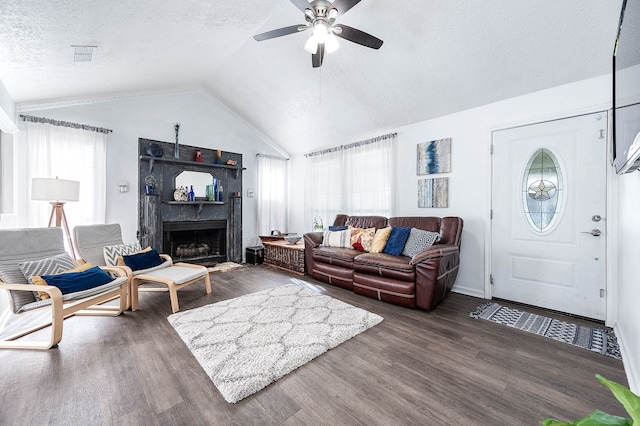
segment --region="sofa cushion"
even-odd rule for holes
[[[370,252],[373,253],[382,253],[386,244],[392,229],[391,227],[385,227],[377,230],[372,241],[372,244]]]
[[[387,226],[387,218],[382,216],[348,216],[343,223],[334,223],[334,225],[346,225],[354,227],[366,229],[367,228],[374,228],[378,229],[383,228]],[[336,221],[338,221],[338,217],[336,217]]]
[[[383,251],[383,253],[400,256],[411,231],[411,228],[392,227],[391,233]]]
[[[351,229],[340,231],[324,231],[322,246],[326,247],[330,247],[345,248],[352,249],[351,240]]]
[[[439,233],[431,232],[422,230],[415,228],[411,228],[410,234],[403,249],[402,254],[404,256],[412,257],[419,252],[433,245],[437,241],[439,237]]]
[[[402,281],[415,281],[415,267],[409,263],[411,258],[403,256],[397,256],[381,253],[365,253],[358,256],[354,259],[353,266],[355,271],[372,275],[384,277]]]
[[[317,262],[342,266],[348,268],[353,268],[353,261],[355,257],[363,253],[362,251],[344,248],[326,247],[320,246],[312,250],[312,258]]]
[[[347,230],[348,228],[348,226],[344,225],[339,225],[341,226],[336,225],[332,225],[328,227],[329,232],[330,231],[340,231]]]

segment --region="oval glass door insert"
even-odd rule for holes
[[[541,148],[533,153],[524,172],[522,190],[522,205],[529,224],[537,233],[545,233],[552,230],[554,224],[558,222],[564,195],[563,174],[556,156],[549,149]]]

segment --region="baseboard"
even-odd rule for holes
[[[640,396],[640,377],[638,368],[640,365],[637,357],[634,357],[632,353],[627,349],[624,343],[626,341],[625,336],[621,328],[616,323],[614,330],[620,347],[624,368],[631,391]]]
[[[455,284],[451,291],[453,292],[479,298],[484,299],[484,293],[482,290],[474,289],[462,286],[456,285]]]

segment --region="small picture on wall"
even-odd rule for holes
[[[418,180],[418,207],[423,208],[444,208],[448,207],[448,178],[431,178],[427,179],[422,179]]]
[[[417,174],[420,175],[436,174],[441,173],[447,173],[451,171],[451,138],[450,138],[421,143],[417,145]]]

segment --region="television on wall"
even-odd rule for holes
[[[613,141],[612,152],[613,166],[618,174],[633,172],[640,168],[640,0],[623,0],[613,57]]]

